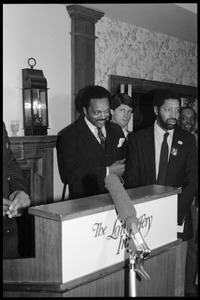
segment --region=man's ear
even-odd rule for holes
[[[83,111],[86,116],[87,112],[87,111],[85,107],[83,107]]]
[[[113,115],[114,114],[114,110],[112,109],[110,109],[110,114]]]
[[[158,107],[156,106],[153,107],[155,115],[157,116],[158,114]]]

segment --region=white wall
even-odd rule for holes
[[[48,83],[49,126],[48,135],[56,135],[59,130],[71,123],[71,37],[70,33],[71,29],[71,19],[67,11],[65,6],[58,4],[4,4],[3,7],[3,119],[7,128],[8,134],[11,135],[10,124],[10,119],[20,119],[20,130],[18,135],[24,136],[23,124],[22,101],[22,68],[29,68],[28,62],[28,58],[32,57],[36,59],[37,63],[35,69],[42,69]],[[57,163],[56,152],[54,149],[54,194],[55,200],[60,199],[62,191],[62,184],[59,177]]]

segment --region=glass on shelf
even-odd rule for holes
[[[20,120],[12,120],[10,121],[12,136],[14,137],[18,136],[17,133],[19,130],[19,128]]]

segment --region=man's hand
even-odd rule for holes
[[[9,196],[9,200],[11,200],[11,205],[10,203],[9,208],[6,212],[9,218],[21,216],[24,210],[30,206],[30,199],[28,195],[23,191],[15,191]]]
[[[122,176],[125,170],[125,159],[117,161],[110,166],[109,167],[109,174],[114,174],[120,176]]]
[[[8,199],[4,198],[3,199],[3,216],[5,216],[8,210],[10,205],[11,205],[12,201]]]

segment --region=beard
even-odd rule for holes
[[[162,118],[160,114],[157,115],[160,127],[166,130],[170,130],[175,128],[177,126],[178,122],[178,120],[174,118],[170,118],[165,121]]]

